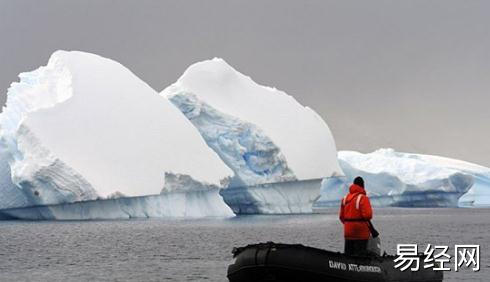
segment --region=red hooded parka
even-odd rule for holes
[[[344,236],[346,240],[368,240],[370,236],[370,230],[367,222],[372,218],[372,210],[369,199],[366,195],[365,189],[360,186],[354,184],[349,187],[349,193],[342,200],[340,210],[339,217],[344,226]]]

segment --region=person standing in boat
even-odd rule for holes
[[[364,188],[364,182],[363,178],[358,176],[354,180],[353,184],[349,187],[349,192],[342,200],[339,215],[340,220],[344,226],[344,231],[345,245],[344,250],[345,254],[353,255],[361,255],[367,252],[368,241],[370,237],[371,232],[369,227],[369,223],[373,214],[369,198],[366,196],[366,192]]]

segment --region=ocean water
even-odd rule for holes
[[[0,281],[226,281],[227,266],[233,261],[231,251],[233,247],[259,242],[271,241],[289,243],[298,243],[331,250],[343,250],[342,225],[338,222],[336,209],[327,209],[324,214],[277,216],[246,216],[224,219],[175,220],[145,219],[110,221],[72,221],[58,222],[0,221]],[[480,244],[480,272],[475,272],[465,268],[459,272],[445,272],[445,281],[490,281],[490,209],[404,209],[384,208],[375,210],[374,224],[381,234],[383,248],[389,253],[396,253],[396,243],[419,244],[421,253],[427,244],[451,246],[448,254],[454,255],[454,244]],[[449,267],[455,269],[452,262]]]

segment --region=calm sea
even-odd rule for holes
[[[232,261],[231,251],[233,247],[259,242],[272,241],[290,243],[298,243],[331,250],[341,250],[343,245],[341,224],[337,220],[337,211],[330,209],[323,214],[282,216],[244,216],[227,219],[172,220],[152,219],[109,221],[76,221],[54,222],[0,221],[0,281],[226,281],[226,268]],[[477,244],[481,245],[480,272],[465,269],[459,272],[445,272],[445,281],[490,281],[490,209],[399,209],[385,208],[375,210],[374,224],[381,233],[383,246],[388,253],[396,253],[396,243],[409,243],[418,244],[422,250],[427,244],[451,246],[449,254],[453,255],[454,244]]]

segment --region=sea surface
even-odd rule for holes
[[[275,216],[243,216],[232,218],[181,220],[155,219],[143,219],[108,221],[0,221],[0,281],[226,281],[227,266],[233,261],[231,251],[233,247],[268,241],[303,244],[336,251],[343,249],[342,226],[338,221],[336,209],[327,209],[324,214]],[[450,246],[449,254],[454,257],[454,244],[480,244],[480,272],[474,272],[468,268],[454,273],[454,261],[449,264],[453,271],[445,273],[445,281],[490,281],[490,209],[406,209],[384,208],[375,210],[374,223],[381,235],[383,247],[388,253],[396,253],[396,243],[418,244],[421,252],[429,244]]]

